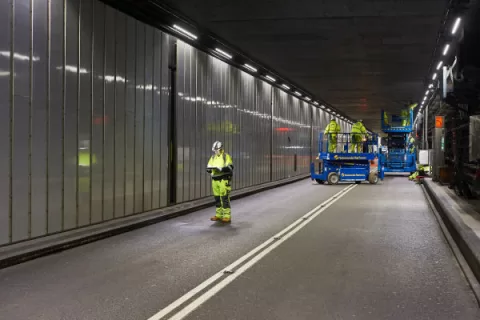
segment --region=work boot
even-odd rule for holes
[[[212,221],[221,221],[222,219],[222,217],[214,216],[209,219]]]
[[[230,223],[231,221],[231,217],[223,217],[222,222],[226,223]]]

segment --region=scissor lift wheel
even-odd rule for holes
[[[328,175],[328,184],[333,185],[337,184],[339,181],[339,177],[337,173],[333,172]]]
[[[378,182],[378,174],[376,173],[370,173],[368,179],[369,183],[373,184],[377,184]]]

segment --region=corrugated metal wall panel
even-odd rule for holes
[[[79,105],[78,92],[79,73],[70,71],[78,69],[79,59],[79,12],[80,0],[66,2],[65,55],[65,66],[69,66],[65,68],[65,92],[64,123],[64,138],[63,142],[64,148],[64,152],[63,163],[64,167],[63,178],[64,213],[63,230],[73,229],[77,227],[77,165],[78,135],[78,109]]]
[[[13,0],[0,3],[0,20],[4,31],[0,36],[0,149],[0,245],[12,243],[105,221],[118,217],[161,207],[167,204],[166,196],[168,144],[167,139],[168,104],[167,36],[97,1],[87,0],[57,0],[47,1]]]
[[[102,116],[104,120],[103,165],[103,221],[109,220],[114,218],[115,157],[115,127],[116,129],[115,114],[116,103],[115,92],[116,60],[116,45],[115,40],[116,17],[115,10],[107,6],[105,10],[105,61],[103,81],[104,81],[104,108]]]
[[[11,59],[9,59],[11,51],[9,46],[11,37],[11,1],[0,1],[0,25],[2,32],[0,32],[0,101],[0,244],[9,243],[11,238],[10,211],[10,171],[11,155],[10,151],[11,145],[10,141],[11,137],[10,127],[11,113],[11,77],[12,73],[11,68]]]
[[[167,206],[168,200],[170,139],[169,134],[169,109],[171,72],[169,66],[171,36],[144,24],[95,0],[54,0],[48,1],[10,0],[0,4],[0,61],[0,245],[26,240]],[[234,188],[238,189],[308,173],[311,158],[317,155],[318,133],[323,131],[330,117],[323,111],[251,75],[177,40],[176,55],[177,59],[175,104],[176,136],[173,146],[177,151],[176,176],[176,203],[211,196],[211,183],[205,168],[211,155],[211,144],[219,139],[233,158],[235,166]],[[342,122],[344,130],[350,126]]]
[[[48,109],[48,96],[47,92],[48,84],[48,36],[45,30],[48,30],[48,1],[34,1],[33,14],[33,23],[32,56],[36,58],[32,66],[32,94],[31,117],[31,186],[31,237],[37,237],[47,234],[47,155]],[[0,87],[4,87],[1,81],[2,77],[0,77]],[[1,203],[2,193],[0,186],[0,201]],[[0,92],[0,97],[4,94]],[[0,43],[4,43],[1,39]]]
[[[114,126],[114,172],[113,194],[114,198],[114,218],[125,216],[125,163],[126,151],[125,147],[126,103],[126,74],[127,56],[126,39],[127,31],[126,16],[120,12],[116,12],[115,19],[115,64],[114,83],[115,101],[114,116],[112,119]]]

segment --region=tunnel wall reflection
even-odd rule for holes
[[[70,230],[168,206],[169,202],[169,173],[175,171],[176,204],[211,195],[209,177],[204,172],[213,141],[222,140],[235,162],[234,188],[239,189],[307,173],[310,161],[316,154],[318,134],[327,125],[328,114],[272,86],[264,80],[252,76],[95,0],[53,0],[49,1],[8,0],[0,2],[0,143],[0,246]],[[175,76],[175,110],[172,116],[169,111],[171,90],[169,60],[171,51],[176,50],[177,69]],[[176,163],[171,167],[169,157],[172,147],[176,153]],[[176,127],[176,136],[170,137],[171,115]]]

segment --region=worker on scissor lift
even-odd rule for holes
[[[367,140],[366,139],[367,135],[366,136],[367,131],[364,125],[362,120],[358,120],[352,127],[351,136],[351,142],[349,150],[350,153],[356,153],[363,152],[363,142]]]
[[[411,132],[408,140],[408,149],[411,154],[415,153],[415,139],[412,134]]]
[[[233,162],[231,157],[229,154],[225,153],[223,145],[220,141],[215,141],[212,147],[212,150],[215,154],[210,159],[207,166],[207,172],[211,174],[212,182],[212,188],[216,206],[216,215],[210,219],[213,221],[231,222],[231,217],[230,194],[232,189],[231,185],[231,181],[233,174]]]
[[[408,108],[404,109],[401,110],[402,124],[402,126],[406,126],[410,125],[410,110],[414,110],[418,104],[410,101],[409,106]]]
[[[339,124],[337,123],[335,118],[332,118],[330,122],[327,126],[324,132],[324,139],[327,139],[327,135],[329,143],[328,148],[328,153],[332,153],[336,152],[337,148],[337,137],[338,133],[340,133],[341,129]]]

